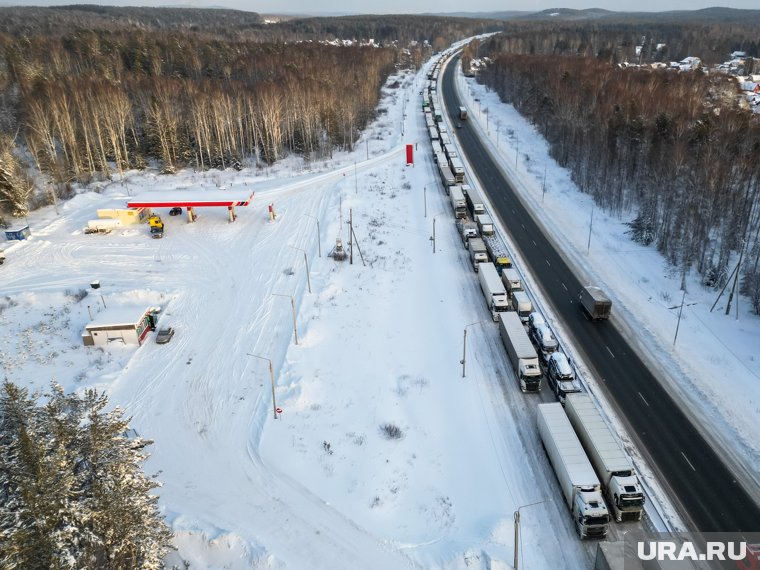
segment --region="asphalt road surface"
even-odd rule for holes
[[[545,298],[573,336],[574,344],[605,387],[608,395],[625,421],[640,450],[657,470],[678,505],[696,530],[704,532],[760,532],[760,510],[713,449],[707,443],[611,322],[590,322],[580,309],[578,295],[582,285],[516,197],[516,193],[494,163],[473,128],[456,116],[460,103],[453,83],[453,74],[459,62],[457,57],[445,70],[441,91],[451,116],[449,124],[462,123],[462,128],[456,130],[460,145],[489,199],[528,265],[527,269],[540,284]]]

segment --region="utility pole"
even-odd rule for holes
[[[744,250],[745,241],[743,241],[738,262],[736,267],[733,285],[729,294],[725,315],[728,316],[730,312],[732,299],[737,289],[738,281]],[[739,297],[737,296],[736,318],[738,321],[738,301]]]
[[[592,230],[593,224],[594,206],[592,206],[592,208],[590,220],[589,231],[587,247],[587,254],[589,253],[590,249],[590,245]]]
[[[546,186],[546,177],[547,167],[545,162],[545,166],[544,173],[542,187],[542,203],[543,201],[545,196]]]
[[[517,170],[518,166],[519,144],[519,138],[517,133],[515,133],[516,145],[516,150],[515,167]]]
[[[679,309],[677,325],[674,337],[673,345],[675,348],[678,332],[679,330],[682,311],[684,304],[685,296],[686,292],[685,290],[683,291],[682,300]]]
[[[349,212],[349,249],[350,255],[349,253],[350,264],[353,264],[353,238],[352,215],[352,210],[350,207]]]
[[[424,216],[426,219],[427,215],[426,198],[426,184],[423,188],[424,207]]]

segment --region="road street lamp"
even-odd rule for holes
[[[318,254],[321,259],[321,251],[320,232],[320,226],[319,219],[314,216],[307,214],[303,214],[307,217],[311,218],[315,220],[317,225],[317,234],[318,250]]]
[[[303,252],[305,263],[307,275],[307,279],[308,289],[309,293],[311,293],[310,278],[309,268],[307,256],[306,252],[303,249],[290,245],[291,248],[298,250],[302,252]]]
[[[520,509],[544,503],[546,501],[540,501],[529,504],[520,506],[514,513],[515,528],[514,541],[514,558],[513,562],[514,570],[518,570],[519,541],[520,519]]]
[[[486,321],[481,320],[476,322],[465,325],[463,333],[463,356],[461,361],[462,367],[462,377],[465,378],[466,356],[466,348],[467,328],[476,325],[481,324]]]
[[[296,320],[296,311],[294,297],[291,295],[280,294],[276,293],[272,293],[272,296],[276,296],[290,298],[291,302],[292,312],[292,316],[295,338],[295,344],[298,345],[297,321]]]
[[[432,236],[429,238],[432,243],[433,247],[433,252],[435,255],[436,249],[436,218],[439,214],[434,215],[433,217]]]
[[[275,387],[273,369],[272,361],[268,358],[254,354],[246,353],[249,356],[268,361],[269,365],[269,370],[270,374],[272,395],[273,409],[274,419],[278,419],[278,409],[276,405],[275,394]]]

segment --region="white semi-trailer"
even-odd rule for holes
[[[506,290],[493,263],[489,262],[479,264],[479,278],[481,289],[494,321],[498,321],[501,314],[509,309],[509,302]]]
[[[478,191],[470,186],[467,186],[466,191],[466,198],[469,210],[473,217],[478,215],[485,214],[485,206],[483,200]]]
[[[465,171],[464,165],[462,161],[459,157],[450,157],[449,160],[450,167],[453,174],[457,183],[461,184],[464,183]]]
[[[449,194],[450,187],[456,184],[454,176],[446,163],[440,163],[440,161],[438,165],[439,169],[439,173],[447,195]]]
[[[641,520],[645,498],[642,487],[630,459],[602,417],[598,409],[587,393],[567,394],[565,402],[565,411],[587,454],[602,484],[602,488],[608,503],[612,505],[616,521],[621,522],[625,520],[637,521]]]
[[[537,354],[518,315],[511,310],[500,314],[499,328],[501,337],[520,385],[521,392],[540,392],[542,375]]]
[[[602,538],[606,536],[610,517],[601,492],[599,481],[589,460],[561,404],[557,402],[537,405],[537,421],[540,437],[561,488],[564,499],[571,512],[572,519],[581,538]]]
[[[456,219],[463,219],[467,217],[467,210],[466,201],[460,185],[455,185],[450,187],[450,202]]]

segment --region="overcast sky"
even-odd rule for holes
[[[526,0],[522,1],[486,0],[470,0],[466,2],[459,0],[384,0],[374,3],[358,3],[354,0],[322,0],[318,2],[311,0],[166,0],[154,2],[135,0],[58,0],[52,1],[0,0],[0,6],[10,6],[14,5],[31,6],[67,5],[81,3],[120,6],[165,6],[224,7],[268,14],[287,13],[329,14],[362,13],[419,13],[428,12],[445,13],[449,12],[536,11],[557,7],[576,8],[602,8],[618,11],[641,11],[694,10],[718,5],[727,7],[745,9],[758,9],[758,0],[732,0],[728,1],[702,0],[644,0],[623,4],[610,0]]]

